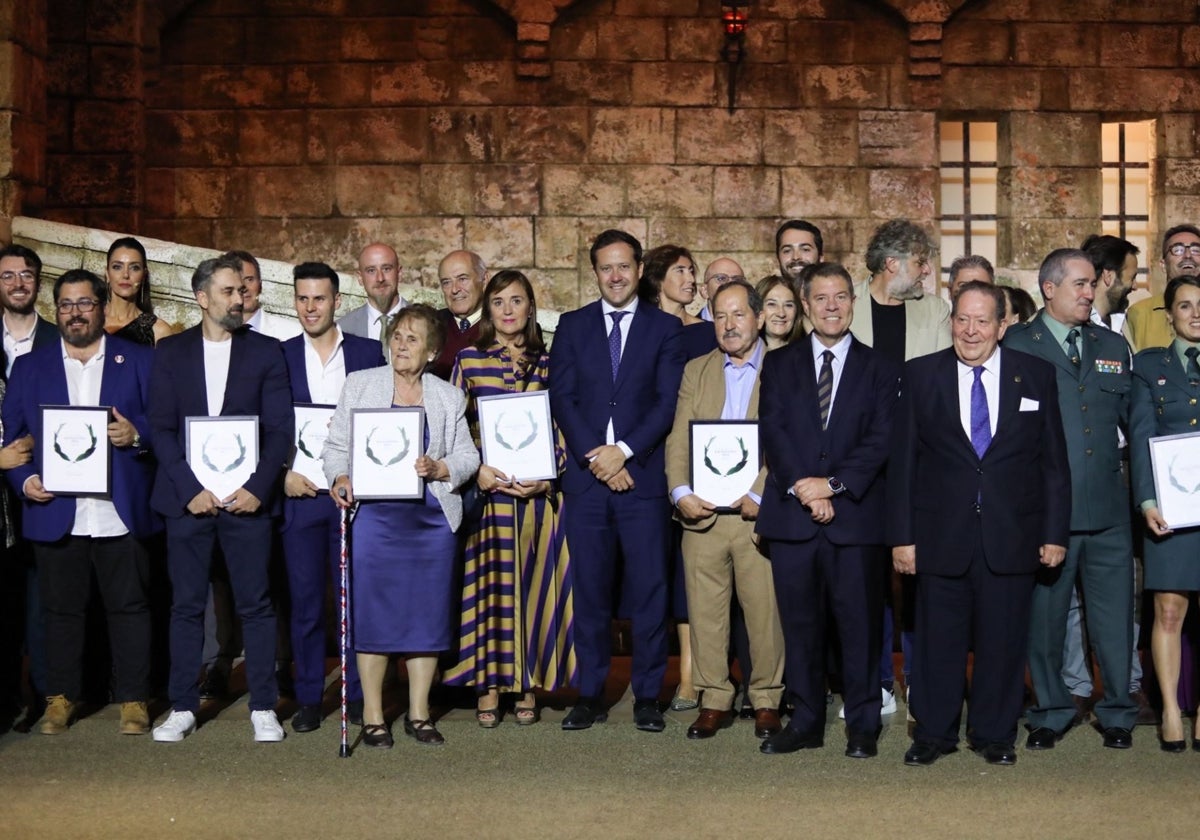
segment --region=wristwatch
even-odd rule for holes
[[[832,494],[836,496],[846,491],[845,485],[835,477],[830,477],[828,480],[828,486]]]

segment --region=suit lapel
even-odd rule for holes
[[[1080,368],[1076,368],[1071,362],[1064,350],[1046,325],[1045,320],[1047,316],[1043,308],[1028,328],[1031,345],[1029,352],[1049,362],[1066,373],[1073,379],[1079,379],[1084,362],[1082,358]],[[1081,354],[1085,353],[1087,341],[1080,342]]]
[[[978,460],[974,447],[962,424],[959,400],[958,382],[959,376],[957,357],[952,349],[945,352],[941,371],[938,377],[937,398],[943,401],[945,414],[953,419],[952,425],[954,430],[951,434],[967,452],[971,458]]]
[[[999,415],[997,419],[997,427],[996,438],[1000,435],[1019,409],[1022,389],[1022,368],[1013,353],[1004,354],[1001,349],[1001,375],[999,399]]]
[[[632,370],[637,366],[637,359],[643,358],[642,349],[646,342],[646,334],[649,318],[644,311],[645,304],[641,303],[633,314],[624,346],[621,354],[617,377],[614,383],[614,391],[619,390],[622,386]],[[605,333],[605,358],[609,357],[607,350],[608,337]],[[604,322],[611,322],[611,318],[604,318]]]
[[[306,349],[304,336],[300,336],[297,342],[288,341],[283,344],[285,354],[289,369],[296,372],[292,386],[296,402],[305,403],[311,403],[312,399],[308,384],[306,362]],[[347,374],[352,371],[349,348],[343,337],[343,360]]]
[[[235,372],[241,370],[241,362],[245,349],[245,338],[246,330],[242,328],[233,332],[231,336],[231,344],[229,364],[220,414],[224,416],[230,403],[231,392],[238,378]]]

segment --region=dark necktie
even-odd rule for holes
[[[1185,356],[1189,359],[1186,368],[1186,373],[1191,383],[1195,384],[1200,382],[1200,365],[1197,360],[1197,356],[1200,355],[1200,351],[1195,347],[1189,347],[1185,352]]]
[[[822,354],[823,362],[817,382],[818,397],[822,429],[826,429],[831,407],[833,380],[832,362],[835,354],[830,350],[825,350]]]
[[[973,369],[974,379],[971,390],[970,413],[971,442],[978,457],[982,459],[990,444],[992,437],[990,427],[990,418],[986,392],[981,379],[984,368],[981,364]]]
[[[1078,329],[1071,329],[1068,334],[1067,341],[1067,347],[1070,360],[1074,366],[1080,367],[1080,356],[1078,344],[1077,342],[1080,334]]]
[[[459,322],[459,328],[461,332],[465,332],[470,329],[470,321],[466,318],[462,318]]]
[[[612,375],[614,382],[617,377],[621,356],[621,334],[619,325],[622,318],[629,314],[626,312],[612,312],[608,314],[613,320],[613,325],[608,337]]]

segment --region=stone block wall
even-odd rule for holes
[[[27,203],[36,205],[43,200],[45,187],[46,103],[45,99],[47,44],[45,0],[30,0],[21,3],[9,2],[0,4],[0,242],[11,239],[11,220]]]

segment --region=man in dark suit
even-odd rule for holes
[[[192,277],[192,287],[203,316],[199,325],[159,342],[155,354],[149,415],[158,463],[152,506],[166,518],[169,573],[173,589],[170,642],[171,662],[169,693],[174,708],[170,716],[154,730],[155,741],[179,741],[194,730],[203,634],[203,615],[214,548],[218,540],[225,555],[245,641],[246,671],[255,741],[279,741],[285,736],[274,713],[278,690],[274,679],[275,621],[269,596],[268,567],[271,544],[271,517],[280,513],[279,487],[284,464],[293,443],[294,421],[286,366],[279,341],[243,328],[241,261],[229,254],[201,262]],[[258,462],[245,484],[222,499],[201,484],[186,459],[187,417],[257,416],[259,433]]]
[[[917,720],[913,744],[904,757],[907,765],[927,765],[956,749],[969,648],[975,650],[967,730],[972,747],[993,764],[1015,764],[1015,736],[1022,705],[1030,607],[1036,571],[1061,565],[1069,535],[1071,499],[1070,475],[1053,368],[1043,360],[997,346],[1004,333],[1004,296],[997,287],[975,281],[965,284],[954,300],[951,319],[953,347],[907,362],[894,430],[888,472],[887,532],[897,572],[917,575],[913,709]]]
[[[37,348],[58,344],[59,334],[55,324],[40,317],[35,309],[40,287],[41,260],[35,251],[24,246],[13,244],[0,249],[0,303],[3,307],[3,346],[5,361],[4,374],[7,379],[17,358]]]
[[[150,655],[149,558],[143,541],[163,527],[148,505],[154,470],[148,454],[150,431],[146,417],[152,350],[104,333],[104,308],[108,292],[106,284],[92,272],[76,269],[64,273],[53,286],[61,342],[33,350],[14,365],[3,407],[4,428],[14,439],[30,435],[39,442],[52,433],[58,450],[58,431],[42,429],[41,406],[111,406],[111,421],[100,432],[102,445],[111,447],[111,493],[109,498],[56,495],[44,489],[42,449],[35,446],[32,462],[9,470],[6,476],[23,501],[22,533],[33,544],[44,608],[48,707],[41,728],[44,735],[66,732],[81,695],[87,609],[94,573],[107,617],[114,675],[113,696],[121,705],[120,732],[134,736],[149,731],[147,704]],[[67,450],[77,462],[87,450]]]
[[[336,580],[340,554],[340,514],[327,493],[299,472],[288,469],[284,479],[282,542],[290,595],[290,628],[295,669],[295,693],[299,707],[291,722],[294,732],[310,732],[320,727],[321,701],[325,687],[325,632],[324,612],[327,579]],[[282,343],[294,403],[336,405],[348,373],[383,365],[382,347],[376,340],[345,334],[334,322],[334,314],[340,305],[338,274],[326,264],[311,262],[294,267],[294,301],[303,333]],[[347,688],[351,718],[362,718],[362,693],[353,656],[348,657]],[[326,429],[308,430],[308,450],[319,454]]]
[[[551,353],[553,385],[550,391],[552,410],[566,440],[568,459],[563,479],[565,528],[571,547],[574,576],[575,637],[580,677],[580,701],[563,721],[563,729],[585,729],[607,717],[602,697],[611,657],[610,627],[613,608],[613,586],[618,550],[625,556],[624,584],[633,624],[632,687],[635,699],[635,723],[640,730],[659,732],[665,727],[657,702],[667,662],[666,586],[670,515],[665,476],[664,443],[670,429],[685,360],[680,319],[639,303],[637,294],[643,251],[637,239],[623,231],[607,230],[598,236],[589,253],[602,299],[561,317]]]
[[[489,278],[487,268],[477,253],[458,249],[445,256],[439,264],[438,272],[440,287],[447,306],[437,312],[446,327],[446,338],[438,357],[430,366],[430,371],[444,380],[450,378],[458,352],[468,346],[473,345],[478,338],[483,302],[483,293]]]
[[[881,712],[878,672],[887,554],[885,546],[883,469],[887,459],[892,417],[899,389],[900,365],[851,336],[854,298],[853,280],[839,263],[820,263],[802,272],[801,304],[813,330],[809,338],[766,355],[761,392],[761,437],[769,472],[756,532],[767,541],[783,631],[788,687],[795,708],[789,725],[760,745],[763,753],[776,754],[823,746],[825,719],[825,614],[831,611],[840,637],[847,732],[846,756],[862,758],[876,756]]]

